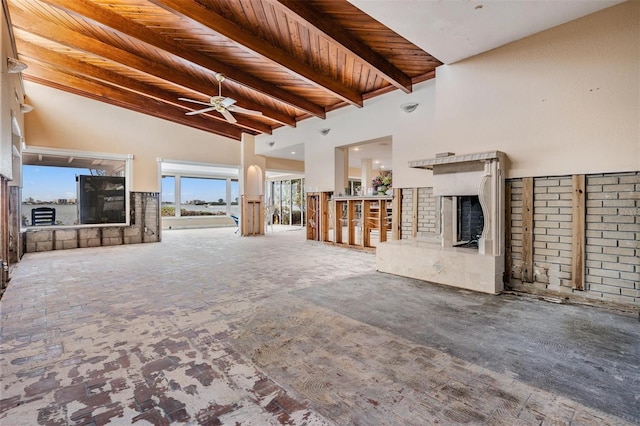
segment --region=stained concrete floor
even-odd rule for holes
[[[0,303],[0,425],[200,424],[386,425],[468,424],[525,425],[553,424],[640,425],[640,323],[637,318],[622,311],[571,305],[560,305],[517,295],[488,296],[374,272],[374,255],[303,240],[304,230],[270,233],[265,237],[240,238],[230,229],[164,231],[162,243],[28,254],[22,261]]]

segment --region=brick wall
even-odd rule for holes
[[[511,239],[511,286],[521,290],[547,290],[615,302],[640,305],[640,171],[631,173],[587,175],[585,192],[586,206],[585,251],[585,291],[571,289],[572,269],[572,240],[573,236],[572,197],[573,192],[571,176],[535,178],[533,194],[533,261],[534,283],[522,283],[523,250],[522,246],[523,224],[522,219],[523,197],[523,184],[521,179],[512,179],[507,182],[511,189],[511,233],[506,237]]]
[[[571,288],[572,242],[572,183],[571,176],[565,177],[547,177],[534,179],[534,209],[533,242],[534,280],[554,287],[563,286]]]
[[[75,228],[71,227],[48,227],[40,229],[34,228],[28,229],[26,233],[26,252],[33,252],[116,245],[160,241],[160,210],[158,193],[148,193],[132,192],[130,206],[130,226],[96,226]]]
[[[415,190],[410,188],[402,189],[401,210],[401,235],[402,239],[408,239],[412,238],[413,226],[413,199]]]
[[[586,228],[586,280],[588,291],[603,298],[626,302],[631,298],[640,305],[640,172],[609,175],[587,175],[586,200],[587,205]]]
[[[426,188],[418,188],[418,229],[417,238],[432,238],[438,235],[437,226],[438,221],[437,219],[438,215],[436,211],[436,200],[433,194],[433,188],[430,187]]]
[[[401,212],[401,232],[403,240],[413,238],[414,195],[417,193],[418,199],[416,215],[417,221],[416,237],[422,239],[428,239],[438,236],[439,232],[439,224],[436,199],[433,195],[433,188],[429,187],[423,188],[410,188],[402,189]]]
[[[522,242],[523,224],[522,220],[523,198],[523,184],[521,179],[513,179],[506,182],[506,185],[510,187],[511,199],[511,210],[510,214],[511,218],[511,231],[510,236],[505,237],[510,238],[511,244],[511,257],[512,263],[511,267],[512,273],[511,278],[522,280],[522,266],[523,262],[522,249]]]

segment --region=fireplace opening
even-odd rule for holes
[[[482,234],[484,226],[484,217],[478,196],[457,196],[457,225],[456,242],[454,246],[461,247],[478,248],[478,241]]]

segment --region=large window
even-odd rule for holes
[[[238,168],[216,166],[173,163],[162,163],[162,216],[169,217],[230,215],[239,213],[238,200],[239,196],[238,173]]]
[[[130,165],[128,156],[104,154],[95,154],[63,150],[29,148],[24,150],[22,155],[23,165],[23,181],[21,214],[23,226],[119,224],[127,223],[128,202],[127,197],[127,176]]]

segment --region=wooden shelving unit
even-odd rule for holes
[[[377,231],[378,241],[383,242],[387,240],[387,232],[392,229],[392,223],[393,197],[335,197],[330,201],[332,214],[330,226],[333,231],[331,238],[326,238],[335,244],[366,249],[373,248],[372,241],[372,232]]]

